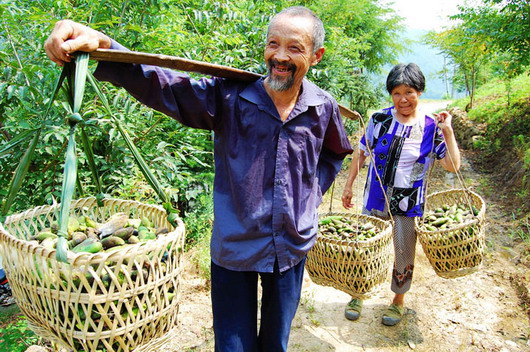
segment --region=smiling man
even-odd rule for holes
[[[306,7],[291,7],[274,16],[268,29],[264,58],[268,68],[268,76],[251,83],[215,78],[191,79],[188,75],[151,66],[104,62],[100,62],[94,75],[98,78],[124,88],[141,102],[170,116],[187,126],[214,131],[215,168],[214,193],[214,222],[211,243],[211,291],[216,351],[286,351],[291,325],[299,303],[306,255],[315,242],[318,218],[317,208],[341,167],[344,157],[352,151],[339,114],[338,104],[332,97],[304,78],[310,67],[317,64],[323,56],[324,29],[321,21]],[[59,21],[44,45],[51,60],[61,65],[71,60],[70,54],[78,50],[91,51],[100,47],[126,50],[123,46],[99,32],[72,21]],[[262,285],[261,320],[258,329],[258,278]]]

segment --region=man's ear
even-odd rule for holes
[[[324,47],[320,47],[314,54],[313,61],[311,62],[311,66],[313,66],[317,64],[321,61],[325,51],[325,49]]]

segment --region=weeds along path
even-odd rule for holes
[[[467,185],[483,196],[487,204],[487,252],[481,270],[467,276],[453,279],[444,279],[436,275],[418,243],[414,278],[412,288],[406,297],[407,314],[402,322],[393,328],[381,325],[381,315],[393,297],[390,287],[390,279],[373,291],[372,297],[365,302],[361,318],[355,322],[346,321],[343,314],[344,307],[349,300],[348,295],[333,288],[316,285],[306,276],[302,294],[302,300],[293,324],[289,346],[290,352],[355,351],[431,351],[435,352],[474,351],[530,351],[529,335],[530,325],[525,307],[521,301],[529,287],[530,269],[517,261],[517,254],[508,235],[510,228],[509,217],[503,215],[503,208],[485,197],[482,191],[487,183],[470,165],[464,157],[462,172]],[[184,275],[179,324],[173,342],[163,349],[170,351],[213,351],[212,319],[209,292],[205,280],[198,278],[193,266],[189,265]],[[340,195],[346,179],[347,169],[340,173],[333,193],[327,193],[320,212],[344,212],[340,202]],[[437,164],[429,185],[430,192],[461,187],[456,177],[444,171]],[[354,184],[354,192],[361,196],[364,184],[364,176],[360,176],[360,184]]]

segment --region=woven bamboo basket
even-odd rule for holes
[[[340,215],[357,221],[361,224],[370,221],[376,226],[377,234],[366,240],[339,240],[326,237],[319,233],[314,246],[307,254],[306,269],[313,282],[320,285],[332,287],[347,293],[353,297],[363,299],[369,297],[373,288],[386,280],[392,258],[392,227],[391,222],[367,215],[344,213],[334,213],[325,215]]]
[[[0,251],[13,293],[19,307],[27,318],[29,327],[37,334],[66,349],[77,351],[156,351],[169,339],[177,321],[182,254],[185,234],[182,220],[178,219],[178,227],[173,227],[166,219],[166,212],[160,207],[127,200],[105,199],[103,207],[98,207],[94,197],[72,201],[71,214],[76,216],[85,215],[99,222],[103,222],[115,213],[126,213],[132,218],[146,217],[157,227],[167,227],[170,232],[150,241],[129,246],[110,252],[69,254],[68,263],[57,262],[54,251],[29,241],[30,237],[56,220],[59,212],[59,205],[38,207],[6,218],[4,226],[0,225]]]
[[[485,248],[485,203],[481,196],[469,190],[459,189],[453,189],[430,194],[426,200],[426,210],[435,209],[444,205],[462,204],[470,206],[472,205],[478,209],[478,215],[470,222],[448,228],[435,231],[427,231],[421,224],[421,218],[416,218],[415,223],[416,231],[424,252],[437,275],[444,278],[454,278],[467,275],[478,270],[482,262]]]

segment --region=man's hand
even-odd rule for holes
[[[61,66],[72,59],[70,54],[79,51],[89,52],[94,51],[99,48],[110,48],[111,44],[111,39],[102,33],[81,24],[68,20],[61,20],[56,23],[54,28],[44,45],[46,53],[51,60]]]

